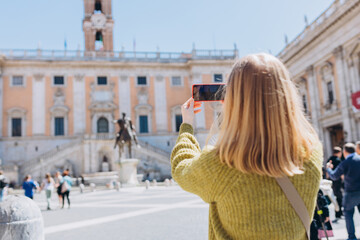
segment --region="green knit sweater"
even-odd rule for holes
[[[188,124],[182,124],[177,142],[171,154],[172,175],[175,181],[185,190],[199,196],[206,202],[210,204],[209,213],[209,239],[281,240],[306,240],[305,229],[300,219],[290,204],[274,178],[252,174],[245,174],[220,162],[219,158],[212,147],[208,146],[201,150],[198,143],[193,134],[193,127]],[[315,204],[321,178],[322,160],[322,148],[320,144],[304,164],[304,174],[289,177],[305,203],[311,217],[315,208]]]

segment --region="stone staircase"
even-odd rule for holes
[[[170,162],[170,153],[167,152],[161,149],[155,147],[149,144],[142,141],[138,140],[139,144],[140,144],[141,148],[134,147],[134,150],[139,153],[151,156],[155,158],[160,162],[164,164],[171,165]]]
[[[86,161],[89,159],[85,159],[90,155],[85,152],[88,147],[84,146],[87,144],[102,144],[111,147],[111,151],[119,151],[116,149],[112,149],[113,145],[113,139],[112,135],[106,135],[102,134],[101,136],[85,136],[61,145],[27,161],[22,164],[19,169],[19,179],[21,183],[23,177],[28,174],[32,175],[33,179],[40,180],[47,172],[54,173],[54,171],[61,170],[68,166],[72,169],[73,175],[79,176],[84,173],[81,169],[83,169],[83,160]],[[170,157],[170,153],[164,151],[139,140],[141,148],[133,147],[133,157],[137,158],[141,161],[150,161],[161,168],[163,175],[169,176],[171,171]],[[126,148],[124,152],[128,152]],[[116,163],[118,159],[114,159]]]
[[[45,175],[45,173],[49,172],[57,165],[61,164],[73,154],[81,154],[83,141],[81,139],[77,139],[70,142],[61,145],[51,150],[40,155],[25,162],[19,167],[20,177],[28,174],[32,175],[34,179],[39,177]]]

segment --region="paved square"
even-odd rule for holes
[[[103,190],[81,194],[75,188],[71,194],[71,208],[67,209],[67,204],[65,204],[65,209],[59,209],[59,205],[57,201],[57,195],[53,193],[52,204],[53,210],[46,211],[45,193],[35,194],[35,200],[42,210],[45,226],[46,240],[61,240],[65,239],[90,240],[136,239],[143,240],[173,239],[177,240],[206,240],[208,236],[208,205],[202,201],[199,197],[181,190],[178,186],[166,187],[158,186],[160,187],[153,187],[147,190],[143,187],[131,188],[122,188],[119,193],[115,190]],[[339,223],[333,224],[335,231],[335,237],[329,239],[346,239],[345,221],[342,218]],[[355,218],[357,230],[357,235],[360,236],[360,221],[359,214],[356,210]],[[330,212],[333,216],[333,210],[331,206]]]

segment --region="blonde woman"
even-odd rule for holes
[[[179,136],[171,156],[172,176],[183,189],[198,195],[206,202],[210,204],[209,215],[209,239],[232,239],[303,240],[307,239],[305,228],[275,179],[277,177],[288,176],[303,200],[310,216],[314,211],[317,194],[321,177],[322,157],[322,147],[316,133],[305,117],[298,94],[286,68],[276,57],[266,54],[256,54],[242,58],[234,65],[227,84],[221,120],[213,126],[219,129],[216,133],[217,139],[214,146],[206,146],[202,151],[193,133],[194,115],[200,111],[201,103],[189,99],[182,107],[183,123],[180,128]]]
[[[51,208],[50,206],[52,193],[55,187],[55,182],[53,178],[51,177],[50,173],[47,173],[43,181],[41,186],[41,190],[45,189],[45,191],[47,202],[47,210],[51,210]]]

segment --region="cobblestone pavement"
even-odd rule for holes
[[[119,193],[115,190],[103,190],[94,192],[81,194],[75,189],[71,194],[71,208],[67,209],[67,204],[65,204],[65,209],[59,209],[57,199],[57,195],[53,193],[52,204],[53,210],[46,212],[45,193],[35,194],[35,200],[42,210],[45,226],[46,240],[61,240],[66,239],[70,240],[74,239],[79,240],[107,240],[118,239],[133,240],[131,239],[150,240],[176,239],[198,240],[207,239],[208,233],[208,206],[199,197],[181,190],[178,186],[166,187],[160,187],[153,187],[147,190],[143,187],[133,188],[122,188]],[[341,219],[338,223],[333,224],[335,235],[334,239],[341,240],[346,238],[345,220]],[[355,218],[357,231],[357,235],[360,236],[360,219],[359,214],[356,210]],[[333,209],[330,207],[331,214],[333,215]]]

